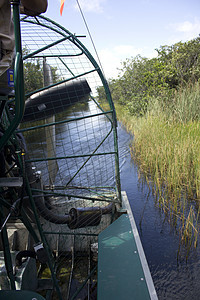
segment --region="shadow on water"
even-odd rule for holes
[[[186,260],[187,250],[182,249],[181,254],[177,260],[177,256],[179,247],[179,233],[170,224],[167,217],[155,204],[155,200],[149,190],[148,186],[144,182],[140,182],[138,178],[138,172],[137,167],[133,164],[129,150],[130,142],[132,138],[120,124],[118,127],[121,178],[122,190],[126,190],[138,229],[142,243],[152,276],[159,299],[188,299],[200,299],[200,283],[199,279],[200,269],[200,252],[199,247],[190,251],[188,260]]]

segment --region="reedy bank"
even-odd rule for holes
[[[200,86],[198,82],[194,84],[188,84],[186,88],[179,89],[168,103],[172,106],[164,107],[161,100],[152,98],[146,114],[141,117],[136,117],[131,115],[126,108],[120,105],[116,105],[118,118],[126,127],[128,131],[134,134],[133,144],[131,146],[131,153],[134,160],[138,167],[141,176],[145,178],[155,197],[156,202],[163,211],[168,215],[171,222],[179,228],[180,232],[181,240],[190,247],[192,244],[196,247],[198,238],[199,228],[198,222],[200,197],[200,124],[199,116],[200,96]]]

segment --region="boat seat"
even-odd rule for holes
[[[0,299],[3,300],[37,300],[45,300],[45,298],[35,292],[31,291],[21,290],[0,290]]]

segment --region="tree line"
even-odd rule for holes
[[[109,84],[114,102],[119,104],[125,106],[129,113],[136,116],[142,116],[147,112],[149,103],[154,99],[159,99],[160,103],[163,107],[167,107],[169,105],[175,91],[188,85],[197,82],[200,78],[200,35],[199,37],[186,42],[179,42],[169,46],[167,45],[161,46],[157,50],[157,57],[149,59],[138,55],[135,57],[128,58],[122,63],[122,67],[119,75],[117,79],[110,79]],[[97,89],[98,95],[98,101],[102,101],[104,98],[104,92],[102,86]]]

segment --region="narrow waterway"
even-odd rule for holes
[[[144,250],[152,276],[159,300],[183,300],[191,300],[200,299],[200,282],[199,278],[200,272],[200,252],[199,247],[190,251],[189,256],[183,246],[178,256],[179,244],[179,231],[171,226],[166,215],[160,210],[155,201],[146,184],[138,179],[138,171],[131,158],[129,146],[133,138],[130,134],[129,135],[120,123],[118,129],[118,138],[120,162],[120,170],[122,190],[126,191],[133,213],[138,229]],[[77,128],[81,128],[82,120],[80,120],[79,126],[75,128],[68,125],[60,125],[59,130],[56,130],[56,135],[58,150],[60,149],[60,144],[64,145],[64,152],[68,151],[68,145],[72,143],[69,132],[71,131],[73,138],[73,142],[76,147],[76,135],[78,134],[78,139],[77,150],[78,152],[81,144],[82,150],[86,148],[92,143],[94,139],[89,140],[84,136],[83,131],[76,132]],[[43,155],[43,144],[45,144],[45,132],[38,134],[36,133],[26,137],[29,148],[33,150],[33,156],[39,157]],[[91,128],[100,134],[101,130],[106,128],[106,123],[110,124],[105,116],[100,119],[101,121],[99,127],[95,127],[95,118],[91,124]],[[59,167],[64,169],[64,173],[69,170],[73,171],[75,165],[65,165]],[[43,172],[44,178],[45,179],[44,169],[48,168],[41,163],[40,168]],[[88,173],[88,181],[95,179]],[[89,113],[89,105],[85,110],[84,114]],[[107,166],[102,167],[109,174]],[[109,176],[109,180],[113,180],[113,177]],[[79,116],[79,112],[76,112],[76,117]],[[59,152],[60,155],[64,154]]]
[[[200,282],[199,278],[200,272],[200,252],[199,248],[190,251],[188,259],[186,261],[187,251],[182,248],[181,253],[177,259],[177,255],[179,247],[179,236],[178,231],[169,224],[168,219],[163,212],[162,213],[156,205],[153,197],[149,191],[149,188],[138,180],[138,173],[136,167],[131,159],[129,148],[130,143],[133,137],[127,133],[125,129],[119,124],[118,129],[120,160],[121,181],[122,189],[126,191],[134,216],[138,229],[144,250],[149,266],[158,296],[160,300],[169,299],[186,300],[191,300],[200,299]]]

